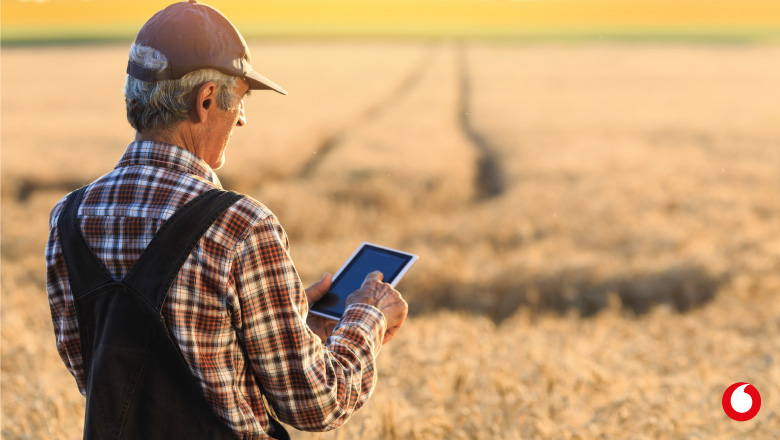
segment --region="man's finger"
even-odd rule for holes
[[[383,279],[383,275],[381,271],[374,271],[370,273],[369,273],[364,280],[363,285],[367,283],[372,280],[380,281],[380,283]]]

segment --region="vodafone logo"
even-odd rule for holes
[[[730,418],[736,421],[746,421],[755,417],[759,411],[761,406],[761,398],[759,392],[753,385],[743,382],[733,384],[727,388],[722,397],[722,405],[725,412]]]

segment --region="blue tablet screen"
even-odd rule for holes
[[[350,294],[359,289],[369,273],[378,270],[383,273],[385,282],[392,283],[407,263],[411,260],[412,256],[402,254],[380,248],[366,245],[358,253],[334,281],[331,286],[330,293],[315,304],[312,309],[332,316],[339,317],[344,313],[346,299]]]

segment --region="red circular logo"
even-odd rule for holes
[[[761,398],[759,392],[753,385],[743,382],[733,384],[727,388],[722,397],[722,406],[726,414],[732,419],[736,421],[746,421],[755,417],[759,411],[761,406]]]

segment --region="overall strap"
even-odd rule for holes
[[[160,314],[169,289],[180,269],[200,239],[218,217],[243,196],[231,191],[223,191],[214,189],[199,196],[181,208],[164,223],[122,282],[142,295]],[[289,434],[276,418],[269,413],[269,430],[267,434],[274,439],[289,440]],[[266,394],[258,382],[262,392]]]
[[[103,285],[115,282],[106,268],[89,246],[80,230],[77,215],[79,206],[83,198],[86,186],[75,191],[68,196],[65,205],[58,218],[58,233],[60,238],[61,246],[67,269],[71,292],[75,300],[91,290]]]
[[[162,226],[122,281],[138,293],[144,296],[146,300],[156,311],[161,312],[168,290],[176,277],[181,267],[203,235],[218,217],[243,196],[235,192],[213,189],[193,199],[174,213]]]

